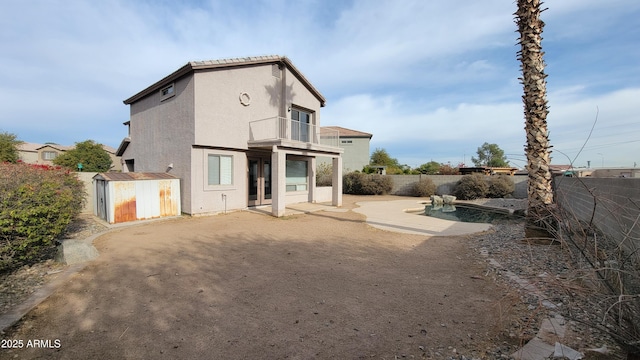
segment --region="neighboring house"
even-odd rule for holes
[[[124,171],[147,172],[168,172],[180,178],[182,211],[191,215],[215,213],[271,204],[274,217],[284,215],[286,204],[324,200],[317,197],[315,182],[316,157],[331,157],[334,171],[331,199],[333,205],[340,206],[342,201],[342,158],[336,133],[322,131],[320,127],[320,108],[325,105],[325,99],[292,63],[288,58],[279,56],[255,57],[191,62],[124,101],[130,108],[129,133],[116,152],[123,158]]]
[[[339,145],[344,151],[342,155],[343,163],[343,172],[346,173],[354,171],[362,171],[365,166],[369,164],[370,160],[370,141],[372,137],[372,134],[337,126],[326,126],[322,128],[331,131],[337,131],[339,134]]]
[[[24,142],[18,146],[19,158],[23,163],[53,165],[53,160],[58,156],[67,151],[75,148],[75,146],[65,146],[51,143],[45,144],[30,143]],[[120,158],[116,156],[116,149],[110,146],[102,145],[112,159],[112,166],[111,171],[121,171],[122,167]]]
[[[596,169],[591,169],[593,170],[590,176],[597,178],[608,178],[612,177],[621,178],[640,178],[640,168],[600,168]]]

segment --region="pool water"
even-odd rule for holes
[[[490,223],[490,224],[507,221],[519,221],[524,218],[520,215],[516,215],[505,212],[478,207],[474,206],[470,206],[465,204],[466,205],[429,205],[425,206],[425,211],[419,215],[424,215],[446,220],[463,222],[478,223]]]

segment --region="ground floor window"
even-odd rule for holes
[[[308,188],[308,162],[304,160],[286,160],[286,191],[306,191]]]
[[[41,154],[43,154],[43,160],[53,160],[57,157],[57,153],[53,151],[45,151]]]
[[[233,156],[218,155],[210,154],[208,156],[208,185],[233,185]]]

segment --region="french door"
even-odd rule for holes
[[[271,204],[272,194],[271,163],[271,158],[253,157],[248,157],[248,206],[254,206]]]

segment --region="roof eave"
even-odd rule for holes
[[[191,61],[169,75],[160,80],[134,95],[127,99],[122,102],[126,105],[129,105],[159,90],[164,86],[192,72],[193,68]]]
[[[227,62],[214,64],[202,62],[189,62],[174,72],[127,99],[122,102],[127,106],[159,90],[163,87],[180,78],[198,70],[247,66],[275,63],[280,63],[287,67],[293,74],[301,80],[303,84],[320,102],[321,107],[325,107],[326,103],[326,99],[293,64],[286,56],[274,57],[268,58],[257,58],[240,62]]]

